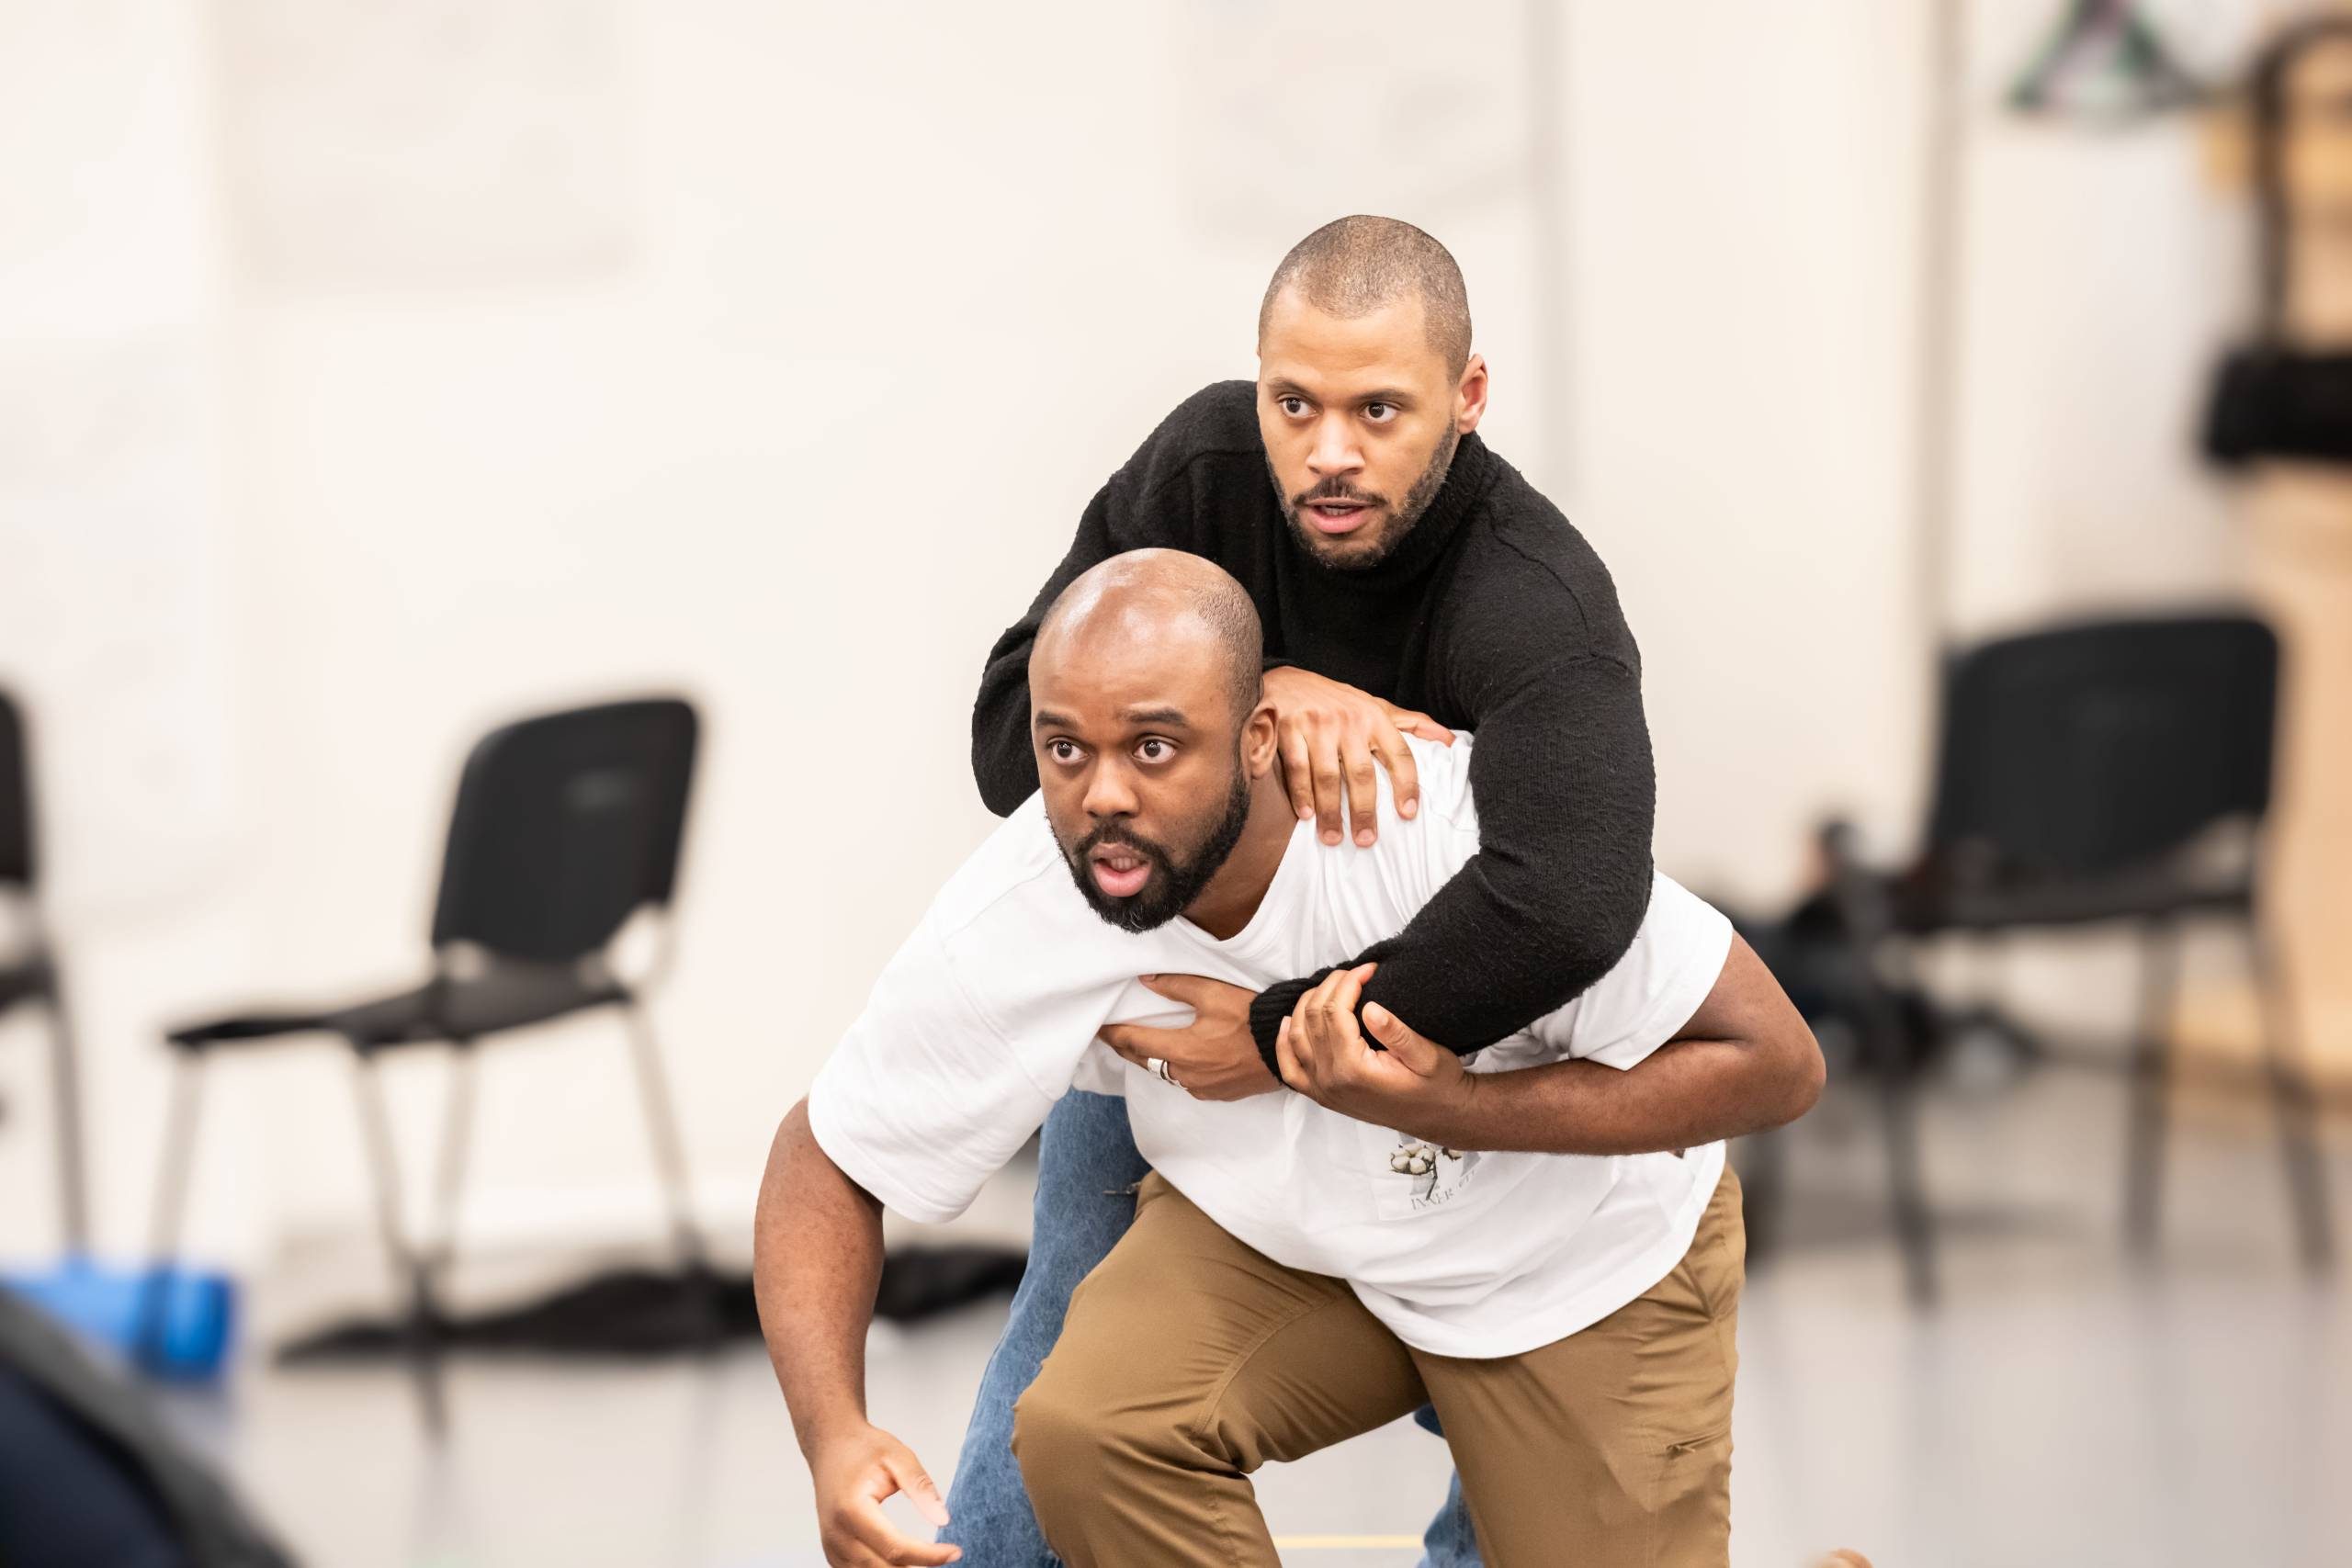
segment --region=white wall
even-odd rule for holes
[[[1795,7],[1576,7],[1565,73],[1574,267],[1573,356],[1580,473],[1550,475],[1615,572],[1642,649],[1660,774],[1659,859],[1680,875],[1754,899],[1783,898],[1796,880],[1812,824],[1833,808],[1893,824],[1913,788],[1922,676],[1913,654],[1906,476],[1917,47],[1916,13],[1857,1]]]
[[[2049,8],[2027,0],[1980,0],[1973,8],[1967,73],[1976,102],[1969,117],[1958,498],[1951,595],[1959,626],[1975,633],[2030,617],[2208,597],[2238,588],[2245,563],[2229,493],[2197,460],[2193,441],[2210,369],[2230,334],[2246,324],[2251,299],[2251,218],[2241,199],[2200,179],[2199,126],[2184,117],[2112,131],[2073,128],[2005,115],[1992,105],[2050,24]],[[2266,7],[2242,0],[2179,12],[2173,37],[2198,64],[2236,58]]]
[[[1172,400],[1214,376],[1248,376],[1256,293],[1284,245],[1329,215],[1372,209],[1424,221],[1462,258],[1497,384],[1492,442],[1561,500],[1613,568],[1643,649],[1661,772],[1660,859],[1690,879],[1756,899],[1787,895],[1816,816],[1850,808],[1897,840],[1915,818],[1926,677],[1910,603],[1905,507],[1920,11],[1842,0],[1780,7],[1573,6],[1555,29],[1511,9],[1430,22],[1422,7],[1109,6],[828,8],[633,3],[616,9],[629,242],[618,256],[560,276],[308,283],[233,266],[204,309],[222,367],[218,712],[241,785],[218,875],[132,914],[91,909],[68,930],[87,1005],[106,1241],[133,1245],[160,1106],[159,1022],[259,997],[333,996],[415,975],[447,792],[469,739],[514,712],[617,689],[682,685],[709,718],[674,976],[657,1004],[712,1214],[741,1224],[769,1133],[938,881],[986,825],[966,771],[966,720],[978,659],[1062,547],[1084,499]],[[2025,249],[2059,269],[2082,248],[1985,220],[1972,310],[1964,583],[1971,610],[2202,582],[2224,551],[2184,552],[2156,584],[2145,552],[2117,550],[2096,477],[2155,438],[2195,268],[2152,268],[2133,288],[2028,284]],[[650,1224],[643,1151],[616,1040],[591,1022],[495,1052],[483,1086],[478,1232]],[[294,1231],[358,1223],[359,1171],[340,1065],[322,1049],[235,1064],[220,1083],[197,1207],[198,1248],[250,1259]],[[2120,186],[2087,149],[2062,182],[2023,151],[1979,168],[1978,207],[1999,209],[2013,174],[2039,223],[2104,225],[2078,198],[2096,185],[2120,224],[2195,209],[2188,175],[2147,142]],[[131,30],[112,68],[172,82],[196,147],[267,67],[159,0],[175,26]],[[2148,349],[2127,433],[2096,392],[2028,371],[2123,337]],[[2159,443],[2130,495],[2177,539],[2205,541],[2211,502]],[[1539,183],[1556,175],[1569,243],[1565,276],[1542,272]],[[418,1174],[436,1081],[421,1062],[397,1086]],[[44,1193],[39,1151],[28,1133],[0,1141],[0,1190]],[[224,181],[199,160],[186,171],[193,246],[219,221]],[[0,1246],[22,1251],[46,1237],[40,1198],[0,1216]],[[0,1087],[37,1104],[31,1052],[0,1053]],[[1569,385],[1555,386],[1544,306],[1565,302]],[[2101,440],[2056,439],[2042,391]],[[2019,349],[2006,322],[2074,322]],[[1547,112],[1563,145],[1531,143]]]

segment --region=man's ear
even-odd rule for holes
[[[1455,405],[1455,421],[1457,434],[1466,435],[1476,428],[1487,410],[1488,392],[1488,371],[1483,356],[1474,354],[1470,357],[1457,384]]]
[[[1277,727],[1274,707],[1261,701],[1245,722],[1241,738],[1241,750],[1248,776],[1253,780],[1267,775],[1277,760]]]

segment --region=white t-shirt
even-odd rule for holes
[[[1236,1237],[1284,1266],[1340,1278],[1408,1346],[1468,1359],[1513,1355],[1562,1338],[1635,1299],[1673,1269],[1687,1248],[1723,1167],[1719,1143],[1676,1154],[1606,1156],[1442,1150],[1329,1111],[1286,1089],[1235,1102],[1204,1102],[1123,1061],[1094,1037],[1108,1021],[1185,1022],[1192,1014],[1138,984],[1143,973],[1199,974],[1255,989],[1344,962],[1400,929],[1478,848],[1465,735],[1450,747],[1413,739],[1423,807],[1411,821],[1396,817],[1382,776],[1381,833],[1373,848],[1320,845],[1312,821],[1299,823],[1262,903],[1245,930],[1222,942],[1182,918],[1150,932],[1126,933],[1100,919],[1076,887],[1036,795],[1004,820],[953,877],[878,979],[865,1009],[820,1072],[808,1096],[812,1132],[836,1166],[880,1201],[913,1219],[937,1223],[957,1216],[1071,1087],[1125,1094],[1137,1147],[1164,1178]],[[1730,926],[1722,915],[1661,874],[1632,949],[1608,975],[1566,1006],[1473,1057],[1470,1069],[1486,1073],[1575,1056],[1629,1069],[1673,1035],[1711,991],[1729,952]]]

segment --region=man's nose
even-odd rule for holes
[[[1363,457],[1350,421],[1335,413],[1326,415],[1318,421],[1308,459],[1310,469],[1319,478],[1355,472],[1363,468]]]
[[[1094,769],[1088,781],[1082,807],[1089,816],[1097,818],[1135,815],[1136,796],[1124,769],[1114,765],[1102,765]]]

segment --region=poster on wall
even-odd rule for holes
[[[7,196],[0,201],[0,682],[27,714],[43,857],[44,901],[60,919],[153,909],[203,887],[231,852],[235,825],[226,629],[221,611],[213,250],[199,7],[159,6],[134,0],[0,1],[0,154]]]
[[[632,234],[618,22],[609,0],[225,0],[217,7],[224,170],[238,258],[257,283],[293,289],[417,288],[601,276],[627,262]]]
[[[10,345],[0,355],[0,679],[27,712],[49,900],[67,915],[146,907],[198,886],[225,848],[233,809],[225,629],[219,617],[210,392],[194,334],[169,333],[107,344]]]
[[[1298,238],[1303,217],[1324,219],[1363,209],[1410,217],[1433,229],[1450,229],[1527,204],[1537,171],[1531,157],[1530,28],[1518,8],[1466,9],[1437,22],[1427,7],[1402,0],[1374,0],[1347,8],[1343,26],[1321,8],[1269,6],[1240,0],[1207,0],[1171,12],[1173,55],[1182,65],[1167,106],[1173,122],[1168,144],[1186,150],[1191,209],[1208,232],[1260,250],[1272,234]]]
[[[0,0],[0,355],[19,338],[107,337],[201,320],[209,306],[211,253],[204,239],[209,210],[201,138],[204,119],[194,17],[182,10],[128,0],[76,0],[70,5]]]

